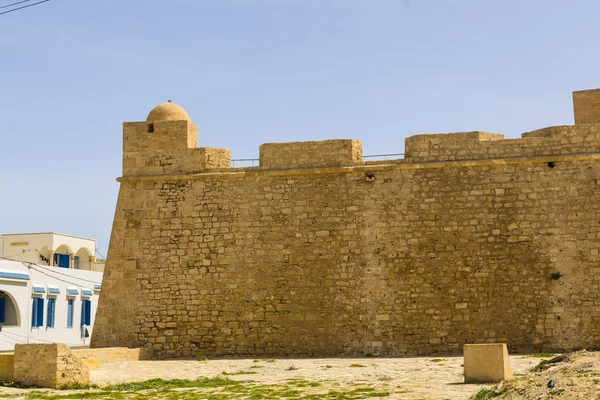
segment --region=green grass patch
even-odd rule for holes
[[[291,380],[286,383],[287,384],[296,387],[317,387],[321,386],[321,384],[317,382],[310,381],[304,380]]]
[[[27,398],[30,399],[58,400],[61,399],[87,399],[100,398],[119,399],[123,399],[125,398],[124,394],[105,391],[89,392],[89,391],[74,393],[64,394],[48,392],[35,391],[27,394]]]
[[[257,372],[253,371],[249,371],[242,370],[238,371],[229,373],[227,372],[222,372],[222,375],[244,375],[253,374],[257,374]]]
[[[483,389],[478,392],[472,397],[472,400],[483,400],[488,399],[494,397],[494,391],[491,389]]]
[[[555,354],[551,353],[535,353],[530,355],[527,357],[544,358],[551,358],[555,356]]]
[[[550,360],[542,360],[542,361],[530,370],[533,372],[540,372],[544,370],[545,369],[547,369],[543,367],[547,365],[548,364],[552,364],[548,361]]]
[[[358,364],[354,363],[356,364],[350,364],[350,367],[353,368],[364,368],[367,366],[362,364]]]
[[[290,380],[284,384],[268,385],[257,384],[251,381],[234,381],[222,376],[212,378],[201,378],[194,380],[175,379],[171,380],[156,379],[140,382],[123,383],[96,390],[78,391],[74,393],[63,393],[55,391],[39,391],[25,392],[16,396],[34,399],[54,400],[69,399],[91,399],[124,400],[134,399],[143,400],[191,400],[196,399],[219,400],[252,399],[257,400],[293,399],[304,400],[352,400],[387,397],[391,393],[368,387],[359,387],[353,390],[331,390],[327,392],[315,393],[315,388],[321,387],[321,383],[301,379],[295,380]],[[339,382],[330,382],[334,386]],[[308,389],[308,393],[303,391]]]
[[[428,360],[431,362],[438,363],[446,361],[443,359],[436,358]]]
[[[163,390],[175,388],[214,388],[240,385],[240,382],[231,380],[225,377],[218,376],[213,378],[199,378],[195,380],[179,379],[165,380],[158,378],[140,382],[123,383],[114,385],[109,385],[103,389],[107,391],[124,391],[157,390]]]

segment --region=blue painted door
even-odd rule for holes
[[[67,254],[55,253],[54,258],[54,265],[59,267],[62,268],[69,268],[70,261],[70,257],[69,254]]]

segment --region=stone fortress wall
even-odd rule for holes
[[[267,144],[260,146],[260,167],[232,168],[228,149],[197,148],[197,129],[183,109],[170,102],[157,106],[144,122],[124,123],[123,173],[98,311],[91,346],[150,346],[161,359],[192,355],[278,356],[314,356],[459,354],[464,343],[507,342],[511,351],[536,351],[600,346],[600,89],[573,93],[576,125],[546,128],[507,141],[502,135],[478,132],[412,136],[406,140],[405,159],[363,163],[359,140]]]

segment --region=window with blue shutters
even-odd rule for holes
[[[81,324],[82,327],[84,325],[91,326],[91,301],[89,300],[82,300]]]
[[[47,327],[54,327],[55,304],[55,300],[54,298],[50,298],[48,299],[47,312]]]
[[[44,300],[43,298],[35,297],[37,298],[33,298],[32,319],[32,327],[42,327],[43,325],[44,305]]]
[[[0,297],[0,323],[5,323],[6,307],[6,298],[4,297]]]
[[[67,316],[67,327],[69,327],[69,328],[73,326],[73,314],[74,300],[72,299],[68,299]]]

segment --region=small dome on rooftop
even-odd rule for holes
[[[167,120],[172,121],[186,120],[192,122],[188,114],[185,109],[169,100],[168,102],[162,103],[153,108],[149,114],[146,120],[148,122],[163,121]]]

